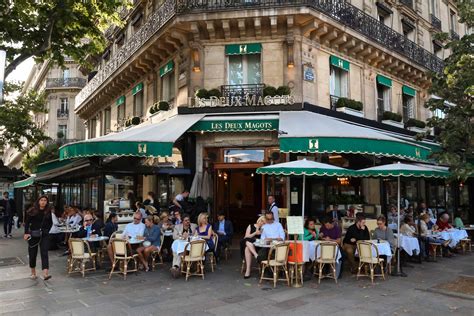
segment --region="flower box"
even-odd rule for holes
[[[407,127],[408,130],[418,133],[424,133],[428,130],[426,128],[412,127]]]
[[[382,123],[385,124],[404,129],[404,124],[401,122],[396,121],[392,120],[382,120]]]
[[[339,112],[342,112],[348,114],[359,117],[364,117],[364,112],[362,111],[357,110],[347,107],[340,107],[335,109]]]

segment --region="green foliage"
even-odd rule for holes
[[[166,101],[160,101],[159,104],[159,110],[162,111],[168,111],[170,108],[170,106],[168,102]]]
[[[291,93],[291,89],[287,86],[279,86],[277,89],[277,95],[281,96],[286,95],[290,95]]]
[[[441,146],[441,150],[432,156],[442,164],[448,165],[456,180],[465,181],[474,171],[474,139],[473,135],[474,113],[474,56],[473,52],[474,42],[474,34],[464,36],[459,40],[451,42],[445,46],[451,49],[452,53],[445,61],[445,66],[443,72],[438,74],[432,74],[432,86],[429,92],[440,98],[430,99],[425,106],[433,112],[444,114],[428,118],[428,126],[440,131],[436,138]],[[471,27],[474,23],[474,3],[470,0],[461,0],[457,2],[461,19]]]
[[[57,132],[57,138],[60,139],[64,138],[65,135],[64,134],[62,131],[58,131],[60,132]]]
[[[154,104],[150,107],[149,112],[150,114],[154,114],[158,111],[156,102],[155,104]]]
[[[208,99],[210,95],[209,96],[209,91],[206,89],[202,88],[202,89],[197,90],[195,96],[198,98],[204,99]]]
[[[408,127],[415,127],[420,128],[422,129],[426,127],[426,123],[422,121],[412,118],[411,118],[407,120],[406,125]]]
[[[136,116],[132,118],[131,117],[130,124],[133,125],[139,125],[141,121],[140,117],[136,117]]]
[[[398,113],[396,113],[388,111],[384,111],[383,114],[382,119],[385,120],[390,120],[398,122],[401,122],[402,120],[402,115],[401,115]]]
[[[30,155],[29,153],[23,157],[22,163],[22,167],[25,172],[29,174],[35,173],[38,165],[51,160],[58,159],[59,153],[60,143],[54,143],[46,146],[42,145],[39,146],[38,150],[34,153]]]
[[[0,24],[0,49],[6,50],[8,66],[5,71],[5,77],[22,62],[31,57],[35,57],[36,61],[50,60],[60,65],[64,64],[64,57],[68,56],[84,66],[92,66],[88,63],[87,56],[100,54],[106,48],[106,42],[103,33],[110,24],[122,25],[119,15],[120,8],[130,6],[130,0],[85,0],[81,1],[71,0],[30,1],[18,0],[4,0],[0,8]]]
[[[357,101],[350,99],[341,97],[341,98],[338,99],[336,103],[336,108],[340,108],[345,107],[350,108],[354,110],[361,111],[363,110],[363,103],[359,101]]]
[[[277,89],[275,87],[271,86],[267,86],[263,89],[263,93],[264,97],[268,96],[272,97],[277,95]]]
[[[22,88],[22,84],[6,82],[4,87],[5,97],[4,103],[0,105],[0,127],[2,131],[0,134],[0,146],[5,147],[5,145],[9,145],[21,151],[30,149],[48,138],[44,133],[37,125],[34,121],[32,114],[47,113],[46,102],[44,95],[32,90],[19,94]],[[11,96],[16,94],[20,95],[15,99]]]
[[[221,96],[221,92],[220,90],[215,88],[216,89],[212,89],[208,91],[209,97],[215,97],[220,98]]]

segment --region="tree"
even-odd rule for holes
[[[433,155],[441,163],[449,166],[456,180],[465,181],[474,171],[474,74],[474,34],[466,35],[456,41],[452,41],[445,46],[453,52],[445,61],[445,66],[442,73],[432,75],[432,82],[431,93],[435,95],[440,99],[430,99],[425,106],[435,113],[440,113],[443,115],[435,115],[428,120],[428,126],[438,131],[437,140],[441,146],[441,150]],[[466,23],[468,27],[474,27],[474,3],[470,0],[462,0],[457,3],[462,22]],[[447,38],[447,34],[442,34],[438,36],[442,41]]]
[[[26,91],[15,98],[11,98],[11,94],[18,94],[22,89],[21,84],[11,83],[5,83],[4,89],[6,98],[3,104],[0,104],[0,145],[4,148],[6,144],[16,148],[21,151],[26,151],[32,148],[42,141],[48,139],[44,132],[34,121],[33,114],[47,113],[45,94],[32,90]]]
[[[47,145],[40,145],[37,152],[33,154],[28,154],[22,158],[22,165],[23,171],[29,174],[35,173],[38,165],[51,160],[58,159],[59,155],[59,151],[60,143],[54,143]]]
[[[87,56],[100,54],[104,50],[106,43],[103,33],[105,28],[114,24],[120,25],[119,9],[130,5],[128,0],[50,0],[46,1],[24,0],[2,0],[0,4],[0,48],[7,51],[7,66],[4,73],[6,78],[21,62],[33,56],[39,62],[46,60],[50,60],[60,65],[64,64],[64,56],[68,56],[83,65],[90,66],[87,60]]]

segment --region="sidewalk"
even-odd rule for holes
[[[388,277],[387,281],[377,280],[373,286],[367,278],[358,280],[346,273],[337,285],[332,280],[323,280],[320,285],[314,280],[305,283],[303,288],[290,288],[280,282],[275,290],[268,282],[259,287],[257,277],[246,280],[240,275],[240,262],[238,251],[233,251],[233,258],[227,262],[223,261],[214,273],[207,269],[205,280],[195,277],[186,282],[184,278],[172,279],[169,272],[169,265],[158,266],[156,271],[129,275],[126,282],[116,275],[109,281],[104,270],[86,274],[85,279],[78,274],[66,275],[66,257],[59,256],[61,252],[50,252],[51,281],[30,280],[26,254],[27,247],[17,230],[12,240],[0,239],[0,258],[18,257],[26,264],[0,267],[0,314],[13,315],[120,315],[313,315],[452,315],[474,315],[474,301],[428,292],[432,287],[440,283],[456,279],[460,275],[474,275],[472,254],[457,256],[451,259],[441,259],[436,263],[425,263],[405,270],[409,278]]]

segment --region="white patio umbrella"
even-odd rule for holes
[[[204,200],[206,200],[213,197],[212,187],[213,185],[212,178],[208,172],[207,170],[203,172],[202,183],[201,195]]]
[[[202,189],[202,173],[200,172],[196,172],[191,186],[190,193],[190,197],[192,198],[196,198],[201,195]]]
[[[415,164],[411,164],[396,162],[398,163],[377,166],[356,171],[356,176],[367,177],[397,177],[397,213],[398,219],[397,224],[398,230],[400,226],[400,201],[401,197],[400,190],[400,177],[441,178],[446,178],[450,176],[450,173],[445,169],[435,166]],[[399,248],[400,238],[397,238],[397,274],[401,276],[400,265],[400,252]]]
[[[321,177],[328,176],[326,177],[337,176],[352,176],[355,171],[347,169],[323,163],[316,162],[304,159],[300,160],[276,164],[259,168],[255,171],[260,174],[275,175],[282,175],[291,176],[289,175],[303,176],[302,205],[302,216],[304,220],[305,206],[305,192],[306,176],[317,176]]]

